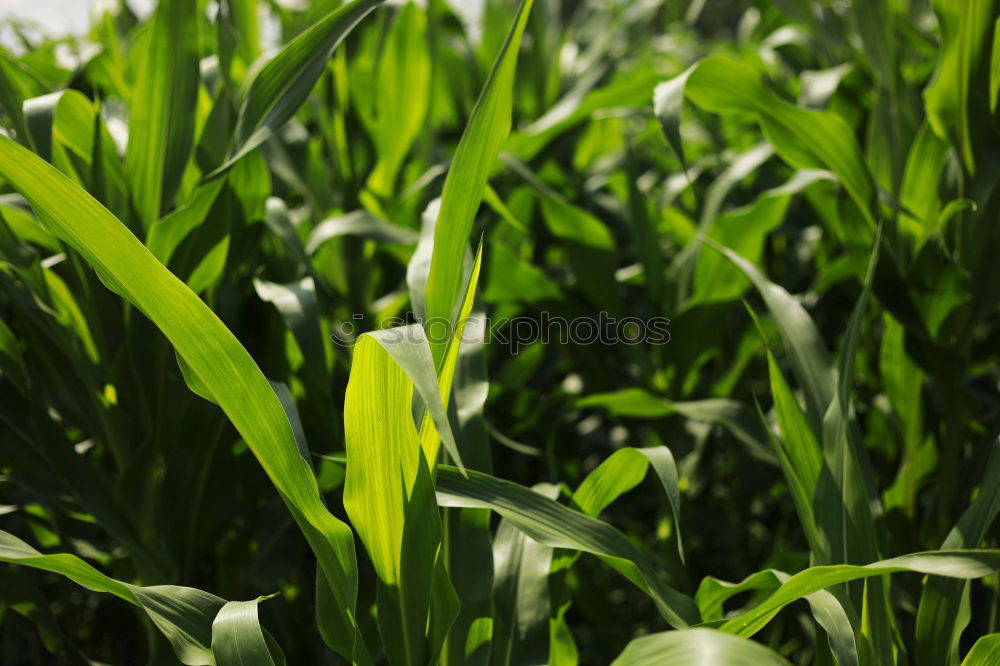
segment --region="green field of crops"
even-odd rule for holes
[[[89,27],[71,32],[29,22],[31,2],[0,2],[0,662],[4,666],[602,665],[629,666],[1000,666],[1000,338],[1000,0],[159,0],[152,12],[122,0],[64,0],[67,13],[91,5]]]

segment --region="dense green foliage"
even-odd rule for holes
[[[484,664],[989,666],[1000,651],[1000,334],[1000,0],[690,0],[487,0],[475,2],[164,0],[143,20],[124,1],[100,3],[87,36],[52,39],[12,20],[5,28],[18,43],[0,49],[0,556],[0,663],[7,664]],[[670,335],[593,337],[566,322],[612,319]]]

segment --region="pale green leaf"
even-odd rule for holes
[[[657,633],[633,640],[612,664],[616,666],[657,666],[663,664],[674,666],[779,666],[788,666],[788,662],[771,650],[757,643],[736,637],[708,628]]]

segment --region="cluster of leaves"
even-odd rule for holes
[[[479,2],[164,0],[142,21],[122,2],[100,4],[87,37],[49,38],[11,21],[18,49],[0,50],[0,492],[4,500],[0,550],[0,569],[3,664],[558,664],[834,664],[849,666],[994,664],[1000,651],[1000,553],[994,519],[1000,507],[1000,189],[1000,2],[996,0],[732,0],[725,2],[490,0]],[[536,340],[517,349],[482,342],[519,319],[600,317],[670,319],[670,344]],[[451,322],[443,338],[419,322]]]

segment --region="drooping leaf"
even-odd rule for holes
[[[541,496],[527,488],[472,470],[464,477],[454,468],[439,466],[437,485],[439,504],[443,506],[486,508],[497,512],[532,539],[548,546],[588,552],[599,556],[651,596],[664,619],[674,627],[685,627],[698,622],[697,611],[691,599],[661,582],[659,574],[648,559],[619,531],[607,524]]]
[[[596,407],[604,409],[613,415],[631,418],[658,418],[678,414],[694,421],[721,425],[735,437],[746,445],[755,456],[773,464],[775,460],[766,445],[767,436],[754,415],[745,405],[738,401],[724,398],[684,401],[671,401],[662,399],[643,389],[631,388],[614,392],[588,395],[579,399],[576,404],[581,407]]]
[[[836,597],[826,590],[819,590],[805,597],[809,604],[814,617],[827,633],[831,648],[840,666],[857,666],[859,662],[858,649],[850,616]],[[750,590],[761,591],[772,591],[788,580],[791,576],[784,572],[768,569],[751,575],[738,583],[728,583],[708,576],[701,581],[695,598],[703,617],[706,621],[721,620],[723,616],[723,603],[731,597]]]
[[[619,496],[634,487],[644,479],[649,468],[654,471],[667,497],[677,535],[678,552],[683,562],[684,555],[680,526],[680,497],[677,468],[672,454],[666,446],[647,448],[622,448],[607,458],[585,478],[573,495],[573,504],[587,515],[596,516]]]
[[[341,610],[341,651],[351,656],[355,640],[354,606],[356,597],[357,573],[352,531],[326,509],[320,498],[316,481],[307,462],[301,457],[282,406],[259,368],[235,337],[197,295],[170,273],[111,213],[55,169],[6,137],[0,137],[0,174],[24,196],[47,228],[75,249],[93,267],[106,285],[138,308],[157,325],[243,437],[285,501],[313,549]]]
[[[225,600],[197,589],[173,586],[138,587],[107,577],[76,556],[68,554],[44,555],[13,535],[0,531],[0,561],[57,573],[92,591],[110,593],[142,609],[170,642],[180,662],[193,666],[216,663],[212,648],[212,624],[219,612],[226,604]]]
[[[251,601],[228,602],[220,609],[213,622],[212,629],[212,649],[218,666],[276,666],[258,619],[258,605],[264,598]]]
[[[746,63],[722,56],[713,56],[704,59],[662,86],[658,114],[661,122],[672,134],[682,107],[678,102],[679,92],[682,88],[684,96],[701,108],[714,113],[743,112],[753,114],[776,152],[793,167],[800,169],[822,169],[835,173],[873,232],[874,218],[870,209],[874,202],[875,188],[859,147],[850,129],[840,116],[829,112],[801,109],[786,101],[767,88],[758,72]]]
[[[997,662],[1000,658],[1000,634],[994,633],[981,637],[973,646],[962,662],[962,666],[988,666]]]
[[[1000,550],[940,550],[906,555],[861,566],[853,565],[831,565],[812,567],[794,575],[784,583],[766,600],[750,611],[726,621],[719,629],[744,637],[750,637],[762,628],[786,605],[818,590],[849,581],[902,572],[912,572],[963,579],[983,577],[1000,569]]]
[[[374,240],[385,243],[409,245],[417,243],[418,235],[411,229],[395,225],[375,217],[365,211],[356,211],[344,215],[326,219],[319,223],[313,230],[305,247],[306,252],[310,255],[314,254],[326,243],[335,238],[346,235],[351,235]]]
[[[435,371],[427,335],[420,325],[415,324],[368,333],[362,337],[377,342],[410,379],[427,412],[427,418],[421,428],[420,441],[424,454],[432,468],[437,459],[438,447],[443,444],[447,452],[461,469],[462,462],[446,412],[443,397],[448,392],[442,392],[441,380]],[[437,434],[433,436],[429,435],[431,426]],[[448,376],[448,389],[452,379]]]

